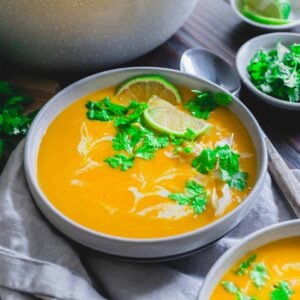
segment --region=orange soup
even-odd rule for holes
[[[300,237],[295,237],[276,241],[259,248],[248,254],[240,261],[233,266],[222,278],[220,282],[216,287],[210,299],[213,300],[227,299],[272,300],[277,300],[300,299]]]
[[[59,114],[50,125],[42,139],[39,151],[37,168],[39,184],[47,197],[56,208],[72,220],[86,227],[103,233],[121,237],[142,238],[154,238],[175,235],[191,231],[211,223],[237,207],[250,191],[256,181],[256,158],[254,146],[247,131],[237,117],[227,108],[219,106],[211,112],[207,121],[211,127],[207,132],[187,144],[183,151],[173,144],[179,144],[178,140],[169,143],[151,154],[151,159],[143,159],[136,156],[133,165],[122,171],[113,163],[118,164],[117,157],[108,164],[107,158],[124,152],[115,150],[112,145],[117,133],[113,120],[107,121],[88,120],[86,104],[88,100],[96,101],[109,97],[112,103],[122,103],[115,95],[115,88],[111,87],[94,93],[76,101]],[[192,166],[193,160],[203,149],[221,147],[226,144],[234,153],[238,153],[240,170],[247,173],[247,185],[241,189],[230,188],[228,182],[221,180],[218,168],[218,157],[215,163],[215,169],[202,173]],[[205,189],[204,193],[186,188],[188,180],[195,182]],[[191,91],[185,88],[179,88],[184,102],[194,97]],[[188,113],[183,104],[176,104],[177,109]],[[230,174],[225,171],[222,177]],[[195,198],[193,192],[198,193]]]

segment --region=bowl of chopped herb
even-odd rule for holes
[[[84,78],[61,91],[46,104],[35,118],[26,141],[25,160],[26,176],[35,201],[48,220],[66,235],[80,243],[105,253],[124,258],[147,261],[169,259],[192,252],[220,238],[240,222],[254,205],[263,186],[267,163],[266,149],[261,130],[254,117],[240,101],[215,84],[175,70],[148,67],[111,70]]]
[[[245,85],[259,98],[269,104],[277,107],[289,110],[300,110],[300,67],[299,63],[300,59],[300,34],[294,33],[271,33],[269,34],[261,35],[250,40],[243,45],[239,50],[236,57],[236,65],[240,76]]]
[[[211,299],[211,300],[228,299],[267,299],[278,300],[299,299],[300,291],[299,272],[300,250],[300,220],[292,220],[269,226],[250,235],[225,252],[217,261],[208,273],[199,293],[198,300]]]

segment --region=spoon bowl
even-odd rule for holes
[[[203,79],[213,82],[222,87],[234,95],[238,95],[241,85],[240,81],[239,76],[235,70],[232,65],[222,58],[214,53],[206,49],[202,48],[193,48],[185,51],[181,59],[180,64],[180,71],[191,74]]]

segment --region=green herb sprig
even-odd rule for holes
[[[24,111],[25,106],[30,103],[32,99],[24,93],[22,89],[6,81],[0,81],[0,159],[1,159],[12,150],[21,138],[25,136],[34,117],[36,112],[27,115]]]
[[[87,116],[90,120],[109,121],[113,121],[117,131],[116,135],[113,139],[112,144],[114,150],[122,152],[109,157],[104,160],[111,168],[118,168],[122,171],[126,171],[133,167],[135,159],[139,158],[147,160],[151,159],[155,156],[155,152],[159,149],[167,147],[169,144],[169,139],[166,135],[154,133],[153,131],[146,128],[140,123],[140,119],[143,112],[147,107],[147,104],[142,102],[132,101],[128,106],[124,106],[113,103],[110,100],[108,96],[102,100],[98,101],[90,101],[86,104],[87,110]]]
[[[239,267],[235,272],[235,274],[241,276],[247,274],[248,270],[251,266],[254,261],[256,260],[257,256],[258,255],[254,254],[252,255],[246,260],[242,262],[239,266]]]
[[[289,300],[294,293],[294,292],[286,281],[282,281],[275,285],[273,291],[271,292],[270,299],[273,300]]]
[[[232,151],[229,145],[222,146],[218,146],[214,149],[209,148],[203,149],[201,153],[192,161],[192,165],[199,173],[206,174],[213,170],[218,169],[221,175],[221,179],[225,182],[232,188],[239,190],[244,190],[247,185],[248,173],[240,171],[239,154]]]
[[[193,180],[188,180],[185,185],[185,192],[183,193],[174,193],[169,195],[169,198],[176,201],[178,204],[183,205],[187,205],[191,206],[194,211],[194,213],[198,215],[202,213],[206,210],[207,200],[208,195],[207,192],[204,187],[195,181]]]
[[[260,289],[261,288],[264,286],[265,286],[266,282],[269,278],[268,273],[266,266],[262,263],[259,263],[255,265],[253,269],[250,273],[250,277],[253,283],[256,287]]]
[[[227,106],[231,104],[232,102],[232,98],[229,94],[220,92],[214,94],[208,91],[191,90],[196,94],[196,95],[194,99],[187,101],[184,105],[186,109],[190,111],[193,116],[202,119],[208,119],[209,115],[214,110],[219,106]]]

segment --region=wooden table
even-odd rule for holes
[[[146,55],[122,66],[157,66],[178,69],[181,55],[186,49],[199,46],[203,46],[215,52],[226,59],[234,65],[235,59],[235,55],[240,46],[249,39],[264,32],[241,21],[233,12],[229,4],[223,0],[199,0],[197,6],[192,15],[178,32],[165,43],[156,49]],[[263,103],[253,95],[243,86],[240,95],[241,100],[246,104],[256,117],[263,128],[286,161],[290,168],[300,168],[300,112],[295,112],[279,110]],[[58,81],[62,87],[88,74],[50,74],[50,77]],[[42,96],[38,92],[33,94],[36,99],[35,105],[38,106],[50,97],[51,91]],[[3,73],[8,77],[17,71],[11,66],[6,66]],[[298,27],[294,32],[300,32],[300,27]],[[26,76],[31,76],[26,70]]]

